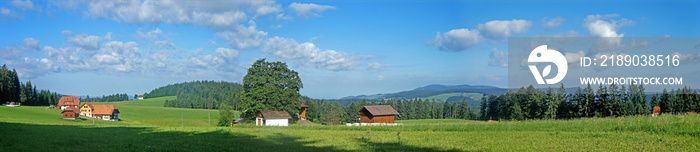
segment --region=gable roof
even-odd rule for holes
[[[291,117],[288,112],[284,111],[268,111],[264,112],[260,112],[260,117],[265,118],[287,118],[287,119],[291,118]]]
[[[310,107],[309,106],[302,103],[301,102],[301,107],[306,108]]]
[[[74,96],[62,96],[58,103],[58,106],[78,106],[80,105],[80,101],[78,97]]]
[[[95,105],[95,111],[94,109],[93,114],[103,114],[110,115],[114,113],[112,112],[115,112],[119,113],[118,109],[113,105],[109,104],[105,105]]]
[[[77,113],[81,113],[80,112],[76,107],[71,106],[66,108],[65,109],[65,110],[60,113],[62,113],[70,111]]]
[[[83,104],[84,105],[88,105],[89,108],[94,109],[95,109],[95,105],[94,102],[88,102]]]
[[[375,106],[365,106],[357,112],[362,112],[363,110],[367,110],[370,114],[374,116],[391,115],[397,115],[399,114],[394,108],[389,105],[379,105]]]

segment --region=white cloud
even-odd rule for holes
[[[380,71],[386,66],[379,63],[373,62],[375,63],[369,63],[367,64],[368,68],[368,70],[371,72],[375,72]]]
[[[307,42],[299,44],[293,39],[281,38],[276,36],[269,39],[262,51],[266,53],[300,66],[308,66],[335,71],[349,70],[357,67],[360,63],[356,61],[356,57],[352,54],[330,50],[322,51],[318,48],[313,43]]]
[[[507,58],[508,53],[502,52],[495,48],[493,48],[490,53],[489,56],[489,60],[488,64],[489,66],[502,67],[507,67],[508,65],[508,56]]]
[[[39,40],[32,38],[25,38],[24,41],[24,47],[27,48],[34,50],[38,49],[38,46],[40,42]]]
[[[282,10],[281,5],[277,4],[273,5],[270,5],[262,6],[258,8],[257,7],[256,13],[257,13],[255,17],[262,16],[269,14],[281,12]]]
[[[605,19],[620,17],[616,14],[601,15],[597,14],[598,15],[588,15],[584,20],[584,27],[586,27],[591,35],[601,37],[623,37],[624,33],[618,33],[618,29],[623,26],[627,25],[634,24],[634,22],[630,20],[625,19],[617,20],[611,20],[605,21]]]
[[[522,20],[518,20],[514,19],[509,21],[507,20],[496,20],[487,22],[483,24],[480,24],[477,26],[479,30],[485,37],[495,39],[503,39],[515,34],[527,32],[532,25],[532,21]]]
[[[382,80],[385,78],[381,75],[379,75],[375,78],[378,80]]]
[[[217,36],[227,41],[228,45],[237,49],[245,49],[256,48],[260,46],[262,42],[267,36],[267,32],[261,31],[256,30],[256,23],[251,20],[248,27],[246,27],[243,25],[238,25],[236,29],[230,30],[226,30],[216,33]]]
[[[73,32],[70,30],[64,30],[60,33],[65,36],[73,35]]]
[[[441,50],[452,51],[462,51],[470,48],[476,45],[482,41],[482,39],[477,30],[471,30],[465,28],[461,29],[455,29],[447,32],[442,35],[438,32],[435,37],[433,41],[427,43],[437,47]]]
[[[33,3],[29,0],[24,1],[20,0],[12,0],[14,1],[10,2],[10,5],[14,6],[23,10],[29,10],[34,9],[34,7]]]
[[[580,60],[580,58],[585,56],[586,54],[583,50],[576,52],[565,52],[565,57],[568,63],[571,64],[578,64]]]
[[[541,21],[542,26],[546,29],[553,29],[561,26],[564,21],[566,21],[567,20],[561,17],[552,18],[544,17]]]
[[[159,39],[163,33],[162,32],[159,28],[157,28],[151,31],[147,31],[149,32],[144,33],[139,30],[137,32],[137,36],[135,37],[147,40],[150,40]]]
[[[335,9],[335,6],[321,5],[310,3],[305,4],[303,3],[297,3],[295,2],[291,4],[288,7],[294,10],[298,16],[300,16],[304,18],[320,16],[320,13],[324,11],[329,10]]]
[[[0,8],[0,14],[1,14],[6,17],[9,18],[17,17],[16,16],[16,15],[15,11],[8,9],[4,7]]]
[[[98,49],[101,42],[105,40],[110,40],[111,38],[112,33],[108,32],[104,37],[94,36],[90,36],[86,34],[82,34],[76,35],[67,39],[67,41],[72,43],[75,45],[85,49],[91,50]]]

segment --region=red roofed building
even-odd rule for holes
[[[394,123],[395,115],[399,114],[394,108],[389,105],[379,105],[375,106],[365,106],[360,110],[358,112],[360,115],[360,122],[363,123]]]
[[[109,104],[107,105],[94,105],[94,109],[95,108],[92,114],[92,117],[104,120],[117,121],[119,121],[118,114],[120,113],[119,110],[113,105]]]
[[[59,109],[64,110],[68,107],[76,107],[76,108],[80,105],[80,101],[78,97],[74,96],[64,96],[59,100],[57,108],[61,108]],[[76,112],[78,112],[77,110]]]
[[[70,107],[67,107],[61,112],[63,116],[62,117],[63,119],[67,119],[74,120],[78,118],[79,118],[80,111],[76,107],[72,106],[68,106]]]

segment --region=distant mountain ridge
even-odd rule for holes
[[[447,90],[460,89],[498,89],[498,87],[482,85],[473,85],[475,86],[469,85],[447,85],[433,84],[428,86],[420,87],[412,90],[410,91],[428,90],[443,91]]]
[[[507,89],[484,85],[448,85],[433,84],[422,87],[419,87],[408,91],[404,91],[393,93],[379,94],[371,95],[367,95],[349,96],[340,99],[391,99],[389,98],[398,99],[424,98],[445,93],[469,93],[492,94],[502,94],[507,92]]]

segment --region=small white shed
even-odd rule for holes
[[[264,112],[259,112],[256,116],[256,126],[288,126],[289,119],[291,119],[291,117],[288,112],[284,111],[268,111]]]

